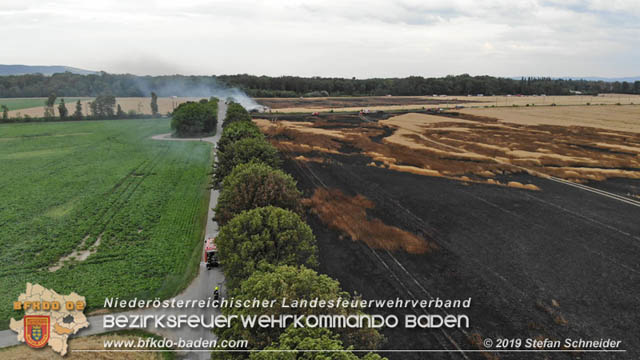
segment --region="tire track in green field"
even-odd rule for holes
[[[160,156],[169,150],[168,146],[163,146],[161,149],[157,150],[155,156],[142,162],[119,181],[110,191],[113,192],[126,182],[126,186],[120,189],[120,194],[115,198],[106,196],[106,193],[102,195],[96,194],[96,201],[105,202],[110,202],[110,206],[104,207],[95,214],[92,214],[85,220],[94,222],[89,228],[100,228],[100,231],[88,231],[83,234],[72,244],[72,249],[56,258],[52,258],[51,261],[55,262],[75,249],[78,249],[83,238],[88,235],[97,235],[104,231],[108,225],[110,220],[117,215],[118,211],[114,212],[107,220],[103,220],[111,210],[118,205],[120,210],[126,202],[121,200],[124,194],[138,179],[132,175],[136,172],[149,172],[152,170],[147,168],[151,163],[154,168],[156,166]],[[38,165],[34,166],[40,173],[44,169],[53,168],[56,169],[40,177],[47,178],[58,172],[62,171],[66,166],[62,166],[68,159],[62,156],[59,160],[48,162],[44,166]],[[98,141],[93,141],[78,146],[76,152],[91,152],[105,145],[105,138]],[[22,273],[28,273],[41,267],[37,266],[20,270],[18,269],[6,269],[0,276],[15,275]],[[134,191],[145,179],[141,177],[137,185],[134,186]],[[91,244],[95,243],[95,239],[92,240],[88,238],[86,244]],[[108,138],[116,137],[126,132],[120,132]],[[137,140],[145,139],[145,135],[140,135]],[[16,180],[9,177],[7,184]],[[133,194],[132,192],[126,199],[130,198]],[[7,219],[5,222],[11,221],[11,219]],[[108,142],[109,148],[112,143]]]
[[[69,157],[63,156],[54,161],[48,161],[45,165],[35,164],[33,166],[37,171],[42,172],[44,176],[52,176],[61,171],[65,168],[63,164],[67,163]],[[104,146],[106,141],[109,150],[111,146],[109,139],[116,138],[127,132],[123,132],[95,141],[91,141],[87,143],[76,146],[77,150],[74,153],[86,152],[90,152],[101,146]],[[16,180],[9,177],[2,177],[8,181],[0,182],[0,188],[3,188],[12,183]],[[43,173],[46,169],[54,169],[46,174]],[[25,171],[34,169],[25,168]],[[25,139],[29,139],[32,137],[25,137]],[[145,137],[141,137],[138,139],[142,139]]]
[[[149,175],[153,169],[155,169],[158,163],[161,156],[168,152],[168,148],[165,148],[164,152],[155,156],[151,161],[148,161],[145,163],[151,167],[147,168],[142,168],[145,174],[141,177],[133,176],[138,168],[133,170],[124,178],[134,179],[134,181],[129,182],[126,187],[121,194],[104,213],[102,219],[109,210],[116,209],[116,210],[103,224],[103,231],[110,222],[114,218],[123,207],[122,206],[115,208],[115,205],[119,202],[125,205],[133,195],[137,189],[144,181]],[[134,186],[128,194],[129,195],[124,195],[132,186]],[[139,181],[135,181],[135,179],[140,179]]]
[[[100,210],[97,214],[92,217],[95,219],[88,234],[83,234],[82,239],[86,236],[98,236],[105,231],[111,222],[120,212],[125,206],[134,194],[138,188],[157,166],[160,162],[161,158],[169,151],[169,146],[165,146],[151,159],[145,160],[133,169],[117,182],[108,192],[110,201],[108,205]],[[139,172],[145,174],[139,177],[134,175]],[[113,260],[117,260],[121,258],[120,256],[114,256]],[[80,245],[77,243],[74,248],[76,248]],[[94,240],[91,244],[96,243]],[[104,201],[108,201],[105,197]]]

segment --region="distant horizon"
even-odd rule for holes
[[[240,75],[245,74],[253,76],[282,77],[296,77],[311,78],[315,77],[326,78],[338,78],[349,79],[353,77],[333,76],[323,76],[317,75],[307,76],[292,74],[271,75],[265,74],[257,74],[245,72],[235,73],[220,73],[216,74],[196,73],[173,73],[155,74],[123,73],[119,73],[102,70],[85,69],[77,66],[53,64],[54,65],[38,64],[26,64],[0,64],[0,67],[5,66],[42,67],[58,68],[71,68],[82,71],[99,73],[103,72],[114,75],[130,75],[143,77],[146,76],[156,77],[163,76],[221,76]],[[483,74],[473,74],[466,72],[460,72],[460,73],[440,75],[427,75],[417,74],[399,77],[375,76],[364,78],[355,77],[359,80],[390,78],[403,78],[415,76],[426,78],[441,78],[449,76],[455,76],[468,75],[473,77],[482,76],[489,76],[499,78],[517,79],[524,78],[541,78],[562,79],[600,81],[626,81],[623,79],[632,79],[627,81],[640,81],[640,75],[609,77],[597,75],[571,76],[526,75],[505,76],[482,73]],[[26,74],[32,74],[36,72],[23,73]],[[0,76],[8,76],[1,73]]]

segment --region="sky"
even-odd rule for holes
[[[408,0],[377,0],[359,1],[337,0],[281,1],[123,0],[0,0],[0,64],[63,65],[92,70],[143,75],[182,74],[206,75],[235,74],[357,77],[444,76],[450,74],[509,76],[590,76],[619,77],[640,75],[640,0],[596,0],[584,1],[562,0],[446,0],[442,1]]]

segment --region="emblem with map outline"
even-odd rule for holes
[[[68,309],[64,304],[86,304],[85,297],[73,292],[68,295],[61,295],[54,291],[36,284],[26,283],[26,293],[20,294],[17,302],[24,303],[38,304],[38,306],[30,306],[24,310],[25,315],[21,320],[10,319],[10,329],[17,333],[17,337],[20,342],[24,342],[32,348],[41,348],[47,345],[62,356],[66,355],[68,348],[67,341],[70,335],[75,334],[82,329],[90,326],[83,312],[75,307]],[[61,304],[57,310],[48,307],[45,311],[41,305],[53,303]]]

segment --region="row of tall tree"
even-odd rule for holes
[[[471,76],[467,74],[453,76],[425,78],[417,76],[402,78],[379,78],[367,79],[323,78],[319,77],[307,78],[289,76],[281,77],[275,77],[244,75],[221,76],[227,84],[243,88],[250,95],[256,97],[329,96],[355,95],[366,96],[375,95],[379,96],[388,95],[403,96],[426,95],[467,95],[472,94],[497,95],[516,94],[531,95],[536,94],[559,95],[569,95],[573,90],[591,94],[604,93],[629,93],[640,94],[640,81],[633,82],[618,82],[554,79],[546,77],[532,77],[517,79],[486,76]]]
[[[57,104],[58,96],[54,93],[49,94],[44,103],[44,116],[40,118],[26,116],[9,118],[9,108],[5,105],[0,105],[0,110],[2,111],[1,122],[15,122],[48,121],[83,120],[83,119],[92,120],[117,119],[143,117],[145,116],[134,111],[126,112],[122,109],[121,105],[116,103],[116,97],[112,95],[102,95],[98,96],[92,101],[88,102],[89,114],[83,114],[83,105],[81,100],[77,100],[72,114],[63,97]],[[158,96],[152,92],[150,105],[152,114],[151,116],[155,117],[159,115],[158,102]],[[55,110],[57,108],[57,115]]]
[[[215,212],[216,220],[221,226],[216,242],[229,296],[237,300],[254,299],[276,299],[275,306],[267,308],[222,308],[224,315],[248,316],[255,315],[339,315],[362,314],[362,309],[311,309],[307,308],[287,309],[280,308],[281,298],[330,300],[339,298],[348,299],[352,296],[342,290],[338,281],[317,272],[318,262],[316,239],[310,227],[305,222],[300,192],[294,179],[288,174],[279,169],[281,162],[277,150],[268,142],[245,110],[237,104],[230,104],[217,150],[218,157],[214,169],[215,186],[221,190]],[[285,329],[275,328],[246,328],[236,322],[232,327],[216,329],[219,339],[247,339],[252,349],[291,350],[302,349],[319,351],[314,353],[253,352],[248,358],[253,360],[282,359],[337,359],[356,360],[361,359],[351,352],[325,352],[321,350],[375,349],[382,342],[382,336],[374,329],[311,329],[289,326]],[[245,358],[243,354],[216,352],[212,358],[221,359]],[[378,354],[368,353],[361,358],[369,360],[382,359]]]
[[[104,94],[112,94],[118,97],[142,97],[152,91],[159,96],[209,96],[213,90],[227,86],[238,87],[254,97],[339,96],[348,95],[425,95],[440,94],[453,95],[484,94],[488,95],[525,94],[569,95],[573,90],[589,94],[604,93],[617,93],[640,94],[640,81],[631,82],[621,81],[612,82],[583,80],[556,79],[545,77],[531,77],[518,79],[486,76],[471,76],[467,74],[427,78],[416,76],[401,78],[374,78],[368,79],[283,76],[277,77],[248,75],[192,76],[173,75],[169,76],[138,76],[127,74],[109,74],[104,72],[99,74],[83,75],[68,73],[61,73],[48,76],[37,74],[10,76],[0,76],[0,97],[45,97],[52,93],[67,97],[74,96],[96,96]]]

